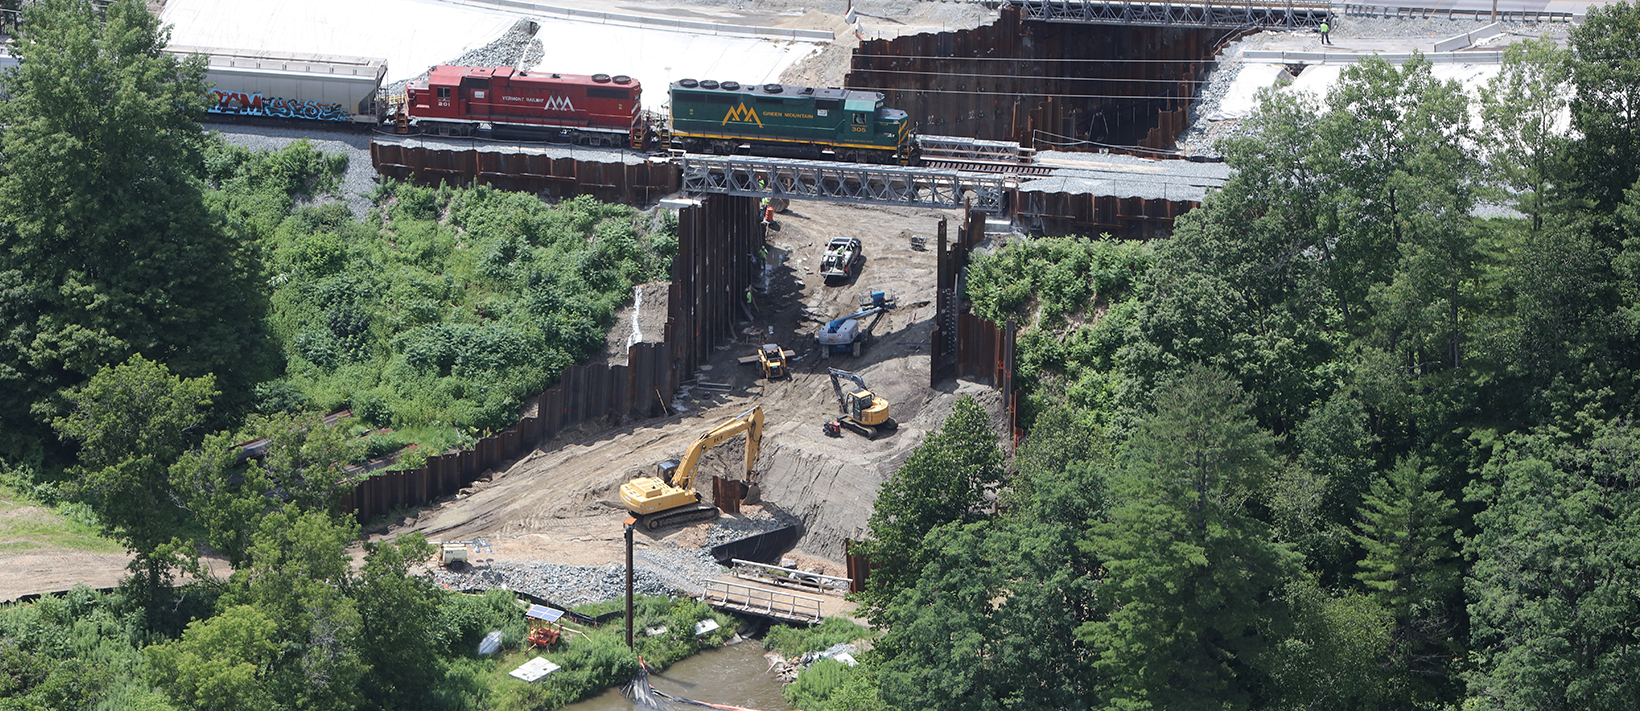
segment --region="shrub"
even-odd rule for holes
[[[783,626],[772,626],[765,636],[763,642],[765,649],[773,650],[788,658],[810,653],[823,651],[835,645],[876,636],[874,632],[846,618],[838,617],[828,617],[818,626],[806,628]]]

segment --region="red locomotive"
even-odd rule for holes
[[[427,79],[408,84],[405,111],[398,121],[401,128],[412,126],[424,133],[464,136],[472,134],[483,123],[490,125],[492,135],[540,138],[600,146],[641,146],[646,134],[640,113],[641,83],[625,75],[577,75],[520,71],[513,68],[433,66]]]

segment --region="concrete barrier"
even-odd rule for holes
[[[1448,52],[1469,47],[1480,41],[1507,33],[1502,23],[1494,22],[1476,30],[1449,38],[1436,43],[1434,47],[1436,52]]]
[[[1249,50],[1242,54],[1244,61],[1290,64],[1344,64],[1358,62],[1369,57],[1376,57],[1392,64],[1404,64],[1412,59],[1414,53],[1349,53],[1291,52],[1260,50]],[[1423,53],[1424,57],[1432,63],[1471,63],[1490,64],[1501,63],[1503,51],[1454,52],[1441,52]]]

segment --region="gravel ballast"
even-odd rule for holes
[[[566,606],[594,603],[625,596],[625,568],[621,563],[598,566],[577,566],[542,563],[498,562],[459,570],[439,569],[434,572],[435,581],[451,589],[462,590],[506,589],[523,592]],[[719,518],[707,532],[705,543],[699,548],[675,545],[668,541],[646,542],[634,551],[634,589],[637,594],[655,596],[701,594],[706,583],[726,574],[708,551],[713,546],[778,529],[791,523],[788,519],[763,513]]]
[[[371,204],[370,195],[374,190],[378,178],[370,158],[371,134],[341,130],[328,130],[318,125],[283,127],[217,123],[205,123],[205,130],[219,132],[228,143],[256,151],[279,151],[298,140],[307,140],[318,150],[326,154],[342,154],[348,158],[347,167],[337,188],[338,197],[345,202],[354,216],[363,219]]]

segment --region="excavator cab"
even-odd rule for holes
[[[681,463],[679,459],[670,459],[657,463],[657,477],[662,481],[675,486],[675,476]]]
[[[888,402],[883,398],[877,396],[867,388],[862,377],[852,372],[832,368],[829,372],[843,417],[826,423],[823,430],[828,436],[840,436],[841,429],[847,429],[874,440],[881,432],[891,432],[897,429],[898,423],[888,415]],[[856,387],[846,390],[842,386],[842,380],[851,381]]]
[[[870,390],[861,389],[846,393],[846,414],[853,419],[863,421],[868,417],[874,403],[877,399]]]

